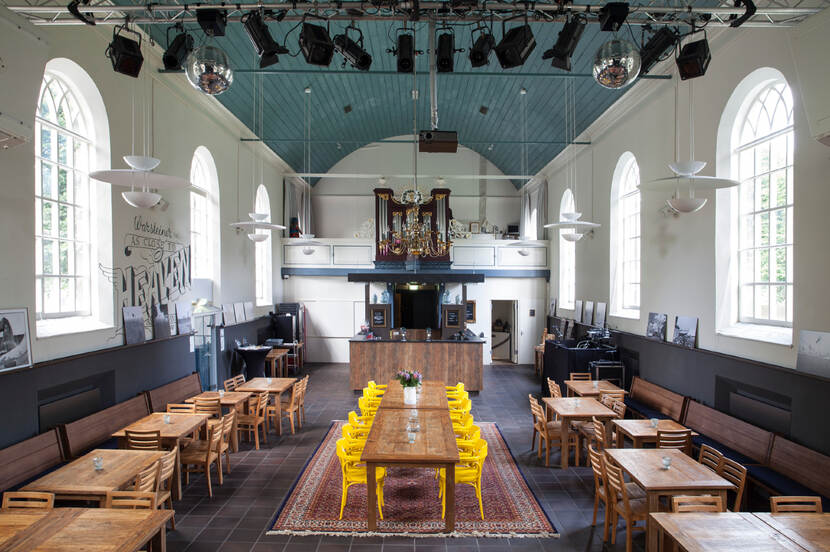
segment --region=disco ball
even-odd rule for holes
[[[233,73],[226,53],[221,49],[210,44],[206,44],[192,51],[185,62],[185,70],[188,81],[197,89],[208,95],[219,95],[228,89],[233,81]]]
[[[601,86],[611,89],[621,89],[635,81],[640,71],[641,65],[641,57],[635,46],[629,41],[617,39],[613,39],[601,45],[596,54],[593,67],[593,77]]]

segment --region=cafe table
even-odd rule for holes
[[[617,437],[616,448],[623,448],[624,442],[624,437],[628,437],[633,443],[633,448],[642,448],[644,443],[657,443],[657,431],[674,431],[687,429],[682,425],[670,419],[663,419],[657,420],[657,426],[653,426],[651,420],[645,419],[613,419],[612,423],[616,430]],[[698,435],[693,430],[692,435]]]
[[[238,415],[244,413],[246,401],[252,396],[252,392],[242,392],[238,391],[221,391],[207,391],[185,400],[186,403],[193,403],[197,399],[206,399],[211,400],[220,399],[220,406],[236,410]],[[230,443],[232,452],[238,452],[237,422],[235,417],[231,434]]]
[[[116,449],[96,449],[81,457],[45,475],[21,488],[24,492],[46,492],[55,494],[55,500],[95,501],[102,505],[109,491],[121,490],[131,484],[140,472],[160,459],[165,452]],[[100,457],[103,462],[103,470],[95,470],[93,464],[94,457]]]
[[[677,449],[609,449],[604,450],[608,457],[630,475],[631,479],[646,492],[648,513],[659,513],[661,496],[669,497],[684,495],[711,495],[720,496],[725,505],[727,498],[727,491],[735,490],[735,486],[714,472]],[[658,550],[658,532],[653,518],[649,517],[647,524],[647,551]],[[670,459],[670,468],[664,469],[663,458]]]
[[[388,385],[386,391],[382,396],[379,408],[416,409],[440,409],[447,410],[449,407],[446,391],[446,387],[443,381],[431,380],[425,380],[419,393],[416,394],[416,405],[405,404],[403,388],[397,380],[392,380]]]
[[[817,514],[813,513],[774,513],[758,512],[753,515],[806,550],[825,552],[830,552],[830,513]]]
[[[274,396],[275,404],[279,408],[282,393],[290,389],[297,380],[296,378],[270,378],[258,377],[245,382],[236,388],[236,391],[247,392],[258,394],[266,392]],[[282,416],[277,416],[277,434],[281,435]]]
[[[564,383],[566,387],[568,396],[595,397],[599,397],[602,392],[607,391],[621,392],[627,395],[626,391],[607,380],[592,380],[588,381],[582,380],[565,380]],[[598,384],[595,387],[594,383]]]
[[[568,428],[571,422],[583,420],[590,420],[595,417],[603,422],[617,417],[617,413],[605,406],[595,399],[591,398],[569,397],[559,398],[546,397],[542,399],[546,407],[546,412],[552,411],[559,417],[563,428]],[[569,439],[563,438],[561,442],[561,469],[567,469],[569,460]],[[606,442],[610,442],[611,437],[609,424],[606,424]]]
[[[170,449],[179,450],[182,439],[188,437],[205,425],[209,416],[205,414],[167,413],[153,413],[112,434],[112,437],[118,438],[120,447],[124,448],[125,430],[146,431],[159,431],[162,443]],[[174,472],[174,484],[172,490],[173,500],[179,500],[182,495],[180,464],[177,460]],[[170,424],[164,421],[166,416],[169,416]]]
[[[166,525],[173,516],[173,510],[138,510],[95,508],[55,508],[51,509],[10,509],[0,510],[0,550],[7,552],[134,552],[147,549],[151,552],[164,552],[166,548]]]
[[[270,377],[287,377],[287,359],[290,349],[275,347],[266,355],[265,360],[269,367]]]

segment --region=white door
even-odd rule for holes
[[[518,301],[512,301],[512,307],[511,311],[512,315],[511,325],[513,338],[512,340],[513,348],[511,354],[511,362],[518,363],[518,357],[520,336],[523,334],[519,326],[519,320]]]

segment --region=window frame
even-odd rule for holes
[[[218,286],[220,266],[219,219],[218,192],[219,194],[218,176],[214,159],[209,150],[203,146],[199,146],[194,152],[191,162],[189,177],[191,184],[189,196],[190,222],[189,234],[191,253],[191,278],[211,280],[214,286]]]
[[[640,171],[636,157],[630,152],[624,152],[619,158],[613,175],[610,198],[611,206],[610,289],[611,315],[628,318],[639,318],[642,299],[641,291],[642,273],[642,197],[639,189]],[[632,293],[636,296],[636,300],[631,298]]]

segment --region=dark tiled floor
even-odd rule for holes
[[[531,426],[527,394],[539,392],[539,385],[534,377],[532,367],[511,365],[485,367],[485,390],[473,399],[473,414],[477,420],[497,422],[530,486],[562,536],[557,539],[483,539],[296,537],[266,535],[270,522],[288,491],[334,419],[344,419],[349,411],[356,407],[357,398],[348,388],[348,365],[306,365],[311,376],[307,398],[307,424],[295,435],[285,434],[279,438],[272,431],[268,444],[255,451],[245,442],[240,452],[232,457],[232,471],[222,486],[214,485],[214,497],[209,499],[202,476],[192,478],[182,501],[175,503],[177,528],[168,532],[168,549],[172,552],[254,551],[313,552],[460,552],[464,551],[495,552],[502,550],[521,551],[577,551],[624,550],[625,534],[621,530],[617,546],[602,545],[601,518],[598,531],[590,526],[593,503],[593,484],[590,469],[582,467],[563,471],[557,467],[545,468],[530,451]],[[635,533],[635,549],[642,550],[642,533]],[[556,466],[559,459],[558,451],[551,454],[551,465]]]

